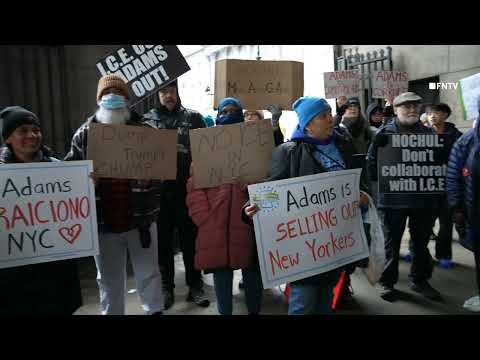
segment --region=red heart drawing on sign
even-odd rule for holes
[[[77,240],[81,233],[82,229],[82,225],[78,224],[76,225],[75,225],[70,228],[62,228],[59,230],[59,234],[61,235],[63,239],[72,245]]]

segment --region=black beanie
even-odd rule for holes
[[[40,123],[38,117],[33,113],[19,106],[13,106],[3,109],[0,113],[0,117],[3,121],[2,136],[5,142],[9,138],[12,133],[19,127],[23,125],[35,125],[40,127]]]

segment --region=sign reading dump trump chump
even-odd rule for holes
[[[88,159],[93,161],[95,172],[99,177],[125,179],[152,180],[175,180],[177,173],[177,146],[178,134],[177,130],[160,130],[147,127],[120,125],[90,124],[87,154]]]
[[[112,74],[120,76],[129,86],[132,106],[136,104],[168,84],[190,70],[190,68],[177,46],[171,45],[129,45],[121,48],[99,61],[96,66],[101,76]]]
[[[263,179],[267,176],[268,170],[274,147],[274,141],[272,124],[268,119],[248,124],[244,123],[190,131],[190,139],[191,143],[195,188],[209,188],[231,183],[253,183]]]
[[[249,186],[250,202],[258,205],[261,210],[254,217],[255,234],[263,282],[266,289],[326,272],[368,257],[369,251],[359,206],[360,193],[359,186],[361,169],[355,169],[321,174],[253,185]]]
[[[81,161],[77,162],[62,162],[0,165],[0,268],[7,268],[98,255],[98,234],[94,185],[88,175],[93,170],[91,161]]]

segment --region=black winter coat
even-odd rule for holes
[[[76,260],[64,260],[60,261],[4,269],[0,269],[0,317],[5,316],[65,316],[72,315],[82,304],[81,288],[77,270]],[[0,152],[0,164],[18,163],[9,148],[2,148]],[[43,153],[38,162],[48,162],[55,161],[50,157],[47,149],[43,149]]]

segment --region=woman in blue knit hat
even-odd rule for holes
[[[268,181],[272,181],[355,168],[356,166],[353,155],[355,150],[351,142],[335,130],[335,123],[331,114],[331,107],[325,99],[313,97],[302,97],[296,101],[293,107],[298,116],[299,122],[290,142],[285,143],[275,150],[271,161]],[[329,314],[332,310],[333,290],[341,275],[342,269],[336,269],[329,272],[293,282],[289,305],[289,315]],[[244,214],[250,218],[260,210],[254,203],[245,208]],[[368,198],[362,195],[361,205],[368,205]],[[366,189],[366,185],[361,187]]]

